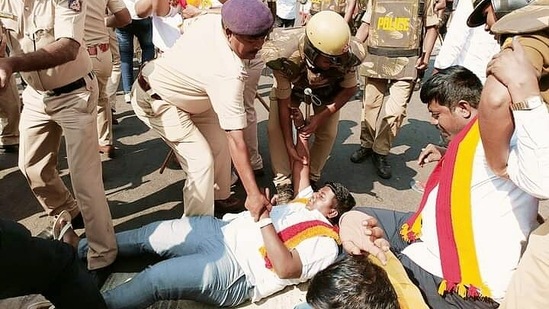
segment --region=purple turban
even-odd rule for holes
[[[271,28],[273,26],[274,20],[271,12],[267,6],[259,0],[230,0],[223,4],[221,11],[222,19],[225,26],[233,32],[242,35],[256,36],[266,34]]]

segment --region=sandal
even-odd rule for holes
[[[71,220],[72,218],[69,212],[65,210],[63,210],[63,211],[56,216],[55,215],[55,220],[53,224],[53,238],[56,240],[62,241],[63,237],[69,229],[73,229],[72,228]],[[62,224],[65,223],[64,227]]]

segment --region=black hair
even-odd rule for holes
[[[432,75],[422,86],[420,94],[420,98],[422,102],[427,103],[434,101],[440,105],[445,106],[452,110],[457,106],[458,102],[462,100],[468,102],[470,106],[476,109],[478,106],[483,86],[479,78],[473,72],[466,68],[461,66],[452,66],[441,70],[436,74]]]
[[[337,224],[341,215],[346,212],[352,209],[356,205],[356,201],[350,192],[345,186],[340,183],[334,182],[326,182],[325,185],[331,189],[335,195],[335,199],[337,200],[337,204],[335,208],[339,214],[335,217],[329,219],[333,224]]]
[[[384,269],[373,263],[364,256],[346,256],[341,260],[334,263],[318,273],[313,278],[310,282],[306,296],[307,303],[316,309],[391,309],[400,308],[396,292],[389,279],[387,274]]]

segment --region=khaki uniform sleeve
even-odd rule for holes
[[[549,108],[549,39],[544,35],[533,34],[529,35],[520,35],[519,40],[526,54],[531,63],[540,75],[539,83],[541,94]]]
[[[435,12],[434,8],[434,4],[432,0],[426,0],[425,3],[425,13],[424,11],[425,18],[424,27],[426,28],[434,26],[437,26],[439,23],[439,19]]]
[[[86,10],[88,0],[60,0],[56,1],[55,10],[54,35],[56,40],[63,38],[70,38],[81,44],[82,44],[84,36],[84,29]]]
[[[282,72],[278,71],[273,71],[274,78],[275,78],[273,87],[275,87],[275,94],[277,99],[286,99],[290,97],[292,89],[291,88],[291,83],[290,81]]]
[[[244,129],[247,125],[246,114],[244,104],[243,94],[245,82],[244,78],[240,77],[234,77],[232,78],[222,78],[217,80],[206,88],[206,91],[211,100],[212,106],[218,117],[221,128],[225,130],[237,130]]]
[[[108,8],[111,13],[115,13],[119,12],[125,8],[126,8],[126,6],[122,0],[109,0],[107,4],[107,6]],[[97,0],[93,0],[91,1],[95,1]]]
[[[340,83],[339,85],[344,88],[351,88],[357,86],[358,82],[357,78],[357,74],[355,70],[354,69],[346,74],[345,74],[344,78]]]

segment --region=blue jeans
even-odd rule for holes
[[[152,40],[152,23],[151,18],[144,18],[146,19],[133,20],[129,25],[115,30],[117,35],[120,53],[121,69],[122,81],[124,93],[130,93],[133,82],[133,72],[134,44],[133,36],[137,37],[139,43],[142,51],[142,56],[141,63],[154,59],[155,53],[155,49]]]
[[[167,221],[156,222],[137,229],[116,234],[119,251],[119,257],[128,256],[137,256],[148,253],[156,255],[164,260],[147,268],[138,274],[131,280],[103,294],[108,308],[146,308],[160,300],[174,300],[181,299],[192,300],[219,306],[235,306],[249,299],[251,286],[247,282],[246,277],[238,263],[223,241],[222,227],[227,223],[210,216],[196,216]],[[87,242],[83,239],[79,245],[78,252],[81,257],[87,253]]]

